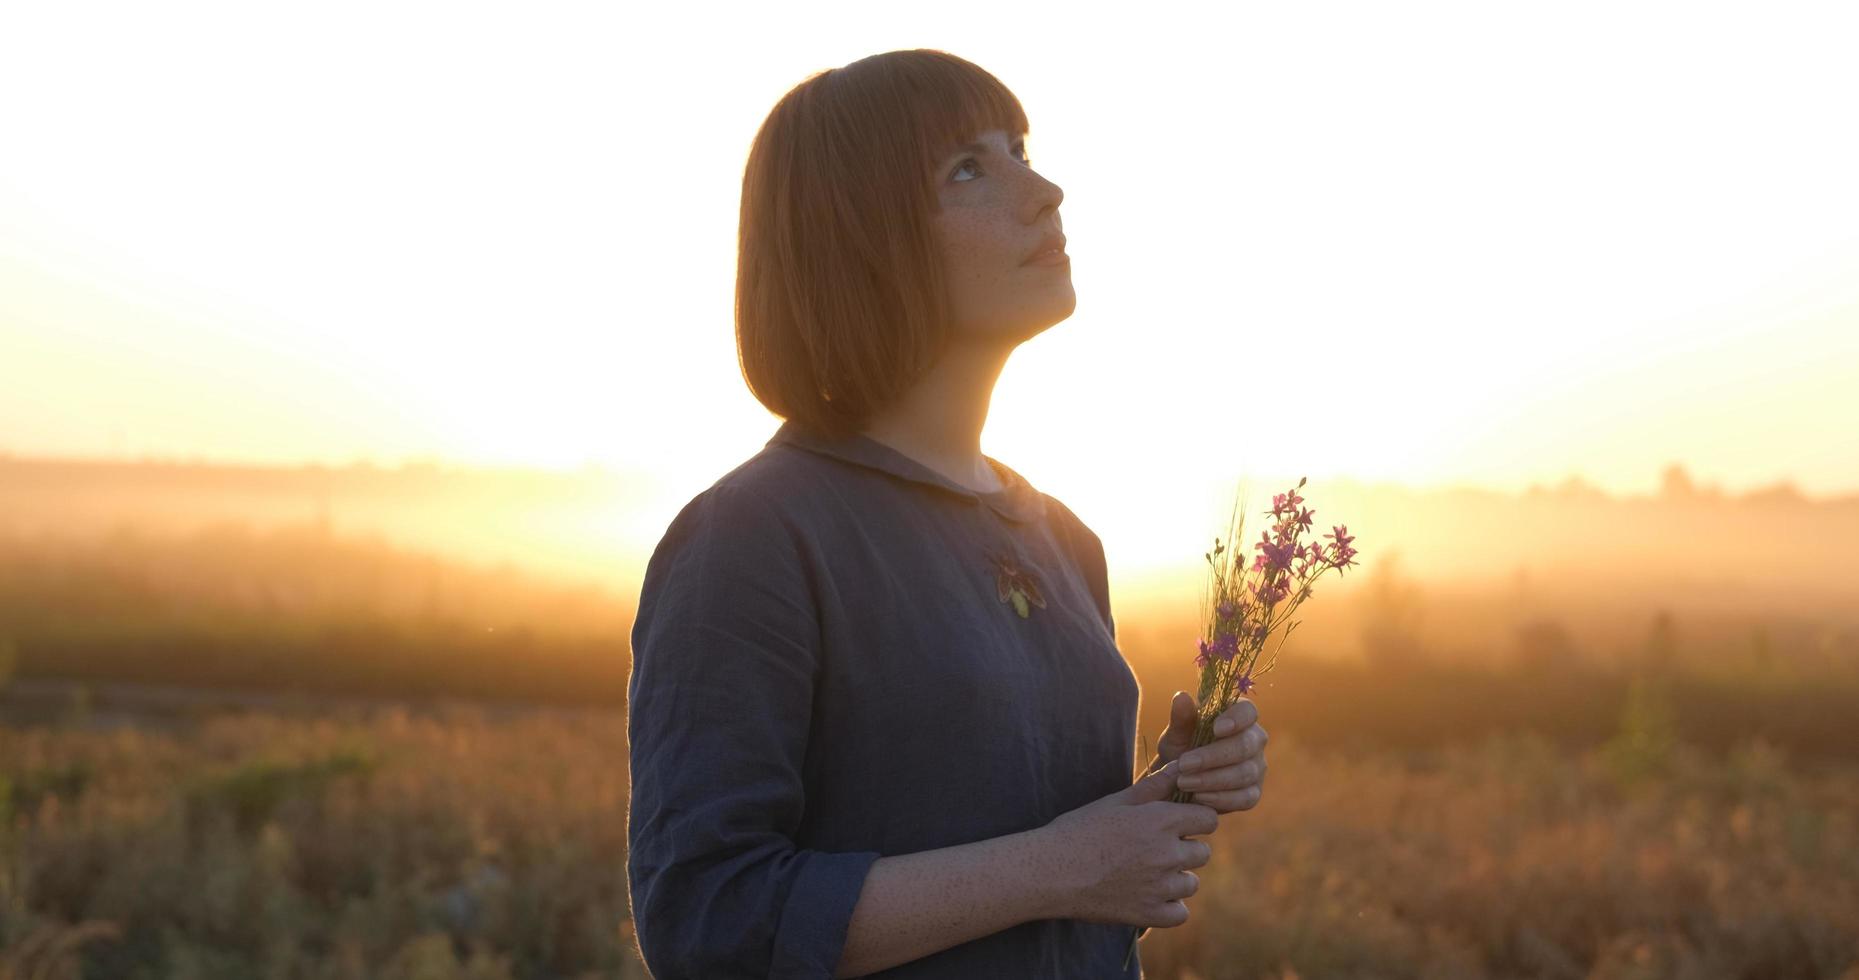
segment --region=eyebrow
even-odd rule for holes
[[[976,142],[965,144],[959,147],[950,154],[951,157],[966,154],[984,154],[993,148],[990,144]],[[1023,147],[1026,143],[1026,138],[1019,138],[1010,143],[1009,149],[1016,147]]]

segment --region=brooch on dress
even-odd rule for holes
[[[1047,607],[1036,580],[1029,572],[1021,568],[1018,560],[998,551],[994,551],[988,556],[997,568],[997,588],[1000,601],[1010,603],[1021,618],[1029,618],[1031,605],[1043,609]]]

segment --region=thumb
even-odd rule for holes
[[[1198,707],[1193,696],[1185,691],[1177,691],[1171,706],[1169,726],[1163,737],[1169,751],[1163,757],[1171,759],[1189,748],[1198,719]],[[1160,745],[1157,754],[1163,754]]]
[[[1179,691],[1176,695],[1171,707],[1171,719],[1173,723],[1181,728],[1192,728],[1198,719],[1198,706],[1194,697],[1186,691]]]
[[[1123,792],[1124,802],[1131,805],[1166,800],[1174,791],[1179,768],[1176,762],[1172,761],[1137,780]]]

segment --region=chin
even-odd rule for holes
[[[1056,299],[1047,312],[1039,318],[1041,322],[1040,329],[1056,324],[1070,317],[1076,309],[1076,295],[1068,288],[1065,292],[1062,301]]]
[[[1056,307],[1044,314],[1027,322],[1017,332],[1021,341],[1029,339],[1062,322],[1070,317],[1075,307],[1075,302]]]
[[[1075,291],[1070,288],[1068,283],[1064,300],[1061,305],[1062,309],[1054,322],[1069,318],[1075,310],[1077,303]]]
[[[969,325],[958,327],[956,333],[971,340],[993,343],[1004,341],[1018,344],[1069,318],[1076,309],[1076,297],[1069,285],[1063,290],[1054,290],[1038,304],[1027,304],[1007,315],[1000,315],[982,323],[970,321]]]

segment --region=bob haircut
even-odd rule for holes
[[[1017,98],[993,75],[964,59],[930,48],[878,54],[809,76],[779,99],[754,137],[745,168],[741,201],[734,317],[740,369],[751,392],[772,413],[835,439],[855,432],[932,367],[949,337],[947,286],[932,218],[938,212],[936,169],[946,156],[987,129],[1003,129],[1010,138],[1028,132],[1027,119]]]

